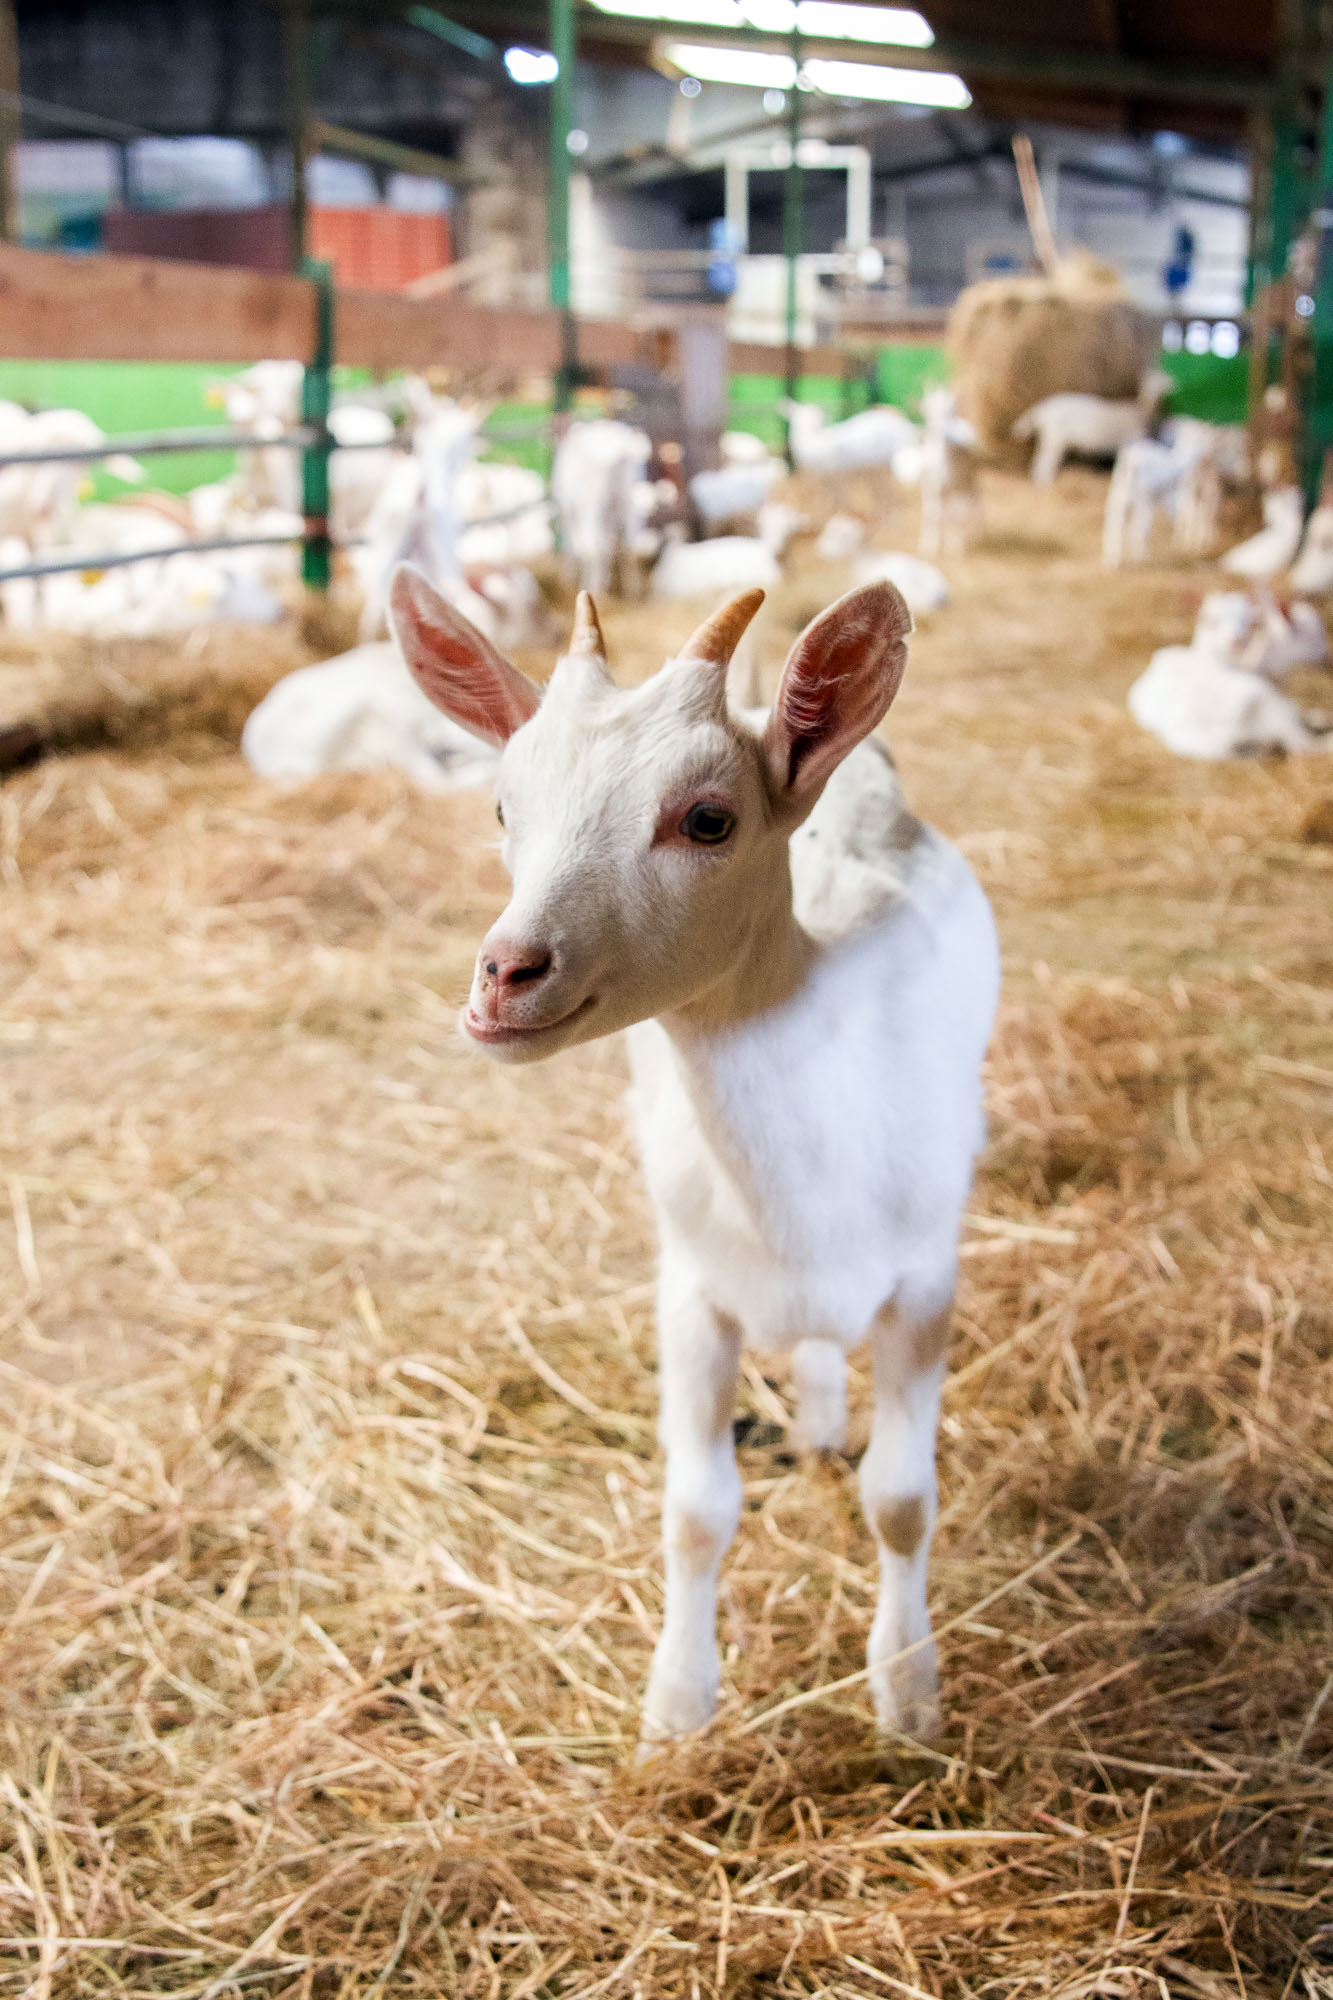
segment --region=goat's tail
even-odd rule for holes
[[[1011,427],[1011,433],[1015,438],[1026,439],[1034,435],[1036,428],[1035,405],[1015,419]]]

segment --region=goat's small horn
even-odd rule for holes
[[[717,611],[700,625],[677,656],[682,659],[701,660],[722,667],[727,666],[740,640],[765,598],[764,589],[754,588],[738,596]]]
[[[590,593],[585,590],[579,592],[576,601],[574,627],[568,651],[571,656],[591,657],[604,663],[606,659],[605,643],[594,601]]]

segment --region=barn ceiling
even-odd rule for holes
[[[930,51],[892,50],[893,62],[960,71],[983,115],[1135,131],[1169,125],[1202,137],[1240,138],[1250,109],[1270,90],[1278,59],[1276,0],[950,0],[924,0],[937,41]],[[19,0],[23,95],[164,132],[219,132],[279,143],[284,130],[282,0]],[[324,61],[316,93],[323,116],[443,152],[453,152],[459,126],[489,89],[506,86],[496,63],[430,29],[431,15],[502,45],[517,40],[545,41],[546,0],[446,0],[436,9],[383,0],[305,0]],[[579,46],[585,56],[634,64],[647,62],[658,28],[655,23],[607,15],[578,0]],[[842,42],[806,52],[885,58],[887,51]],[[735,34],[690,28],[691,40],[735,41]]]

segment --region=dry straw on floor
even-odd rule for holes
[[[477,935],[503,893],[487,801],[421,799],[394,778],[337,778],[285,797],[252,782],[234,754],[234,692],[285,662],[215,637],[196,659],[107,647],[79,668],[141,710],[163,675],[215,703],[187,732],[39,764],[0,791],[3,1137],[0,1994],[65,1996],[644,1996],[1321,1996],[1333,1991],[1333,1383],[1333,850],[1300,834],[1329,785],[1322,760],[1194,768],[1135,732],[1122,695],[1151,646],[1187,632],[1201,576],[1168,570],[1105,578],[1093,564],[1099,482],[1074,474],[1044,497],[997,475],[986,484],[991,540],[957,571],[957,603],[920,635],[890,733],[913,798],[964,844],[997,903],[1008,982],[991,1068],[991,1137],[966,1234],[932,1586],[949,1725],[938,1751],[874,1748],[859,1670],[874,1581],[851,1465],[795,1462],[778,1429],[785,1387],[751,1366],[743,1390],[745,1518],[726,1576],[724,1706],[711,1734],[634,1767],[635,1713],[660,1604],[648,1217],[621,1118],[622,1056],[599,1045],[535,1071],[495,1071],[459,1045],[451,1025]],[[620,607],[606,619],[622,671],[640,671],[679,637],[689,614]],[[846,577],[806,564],[775,606],[775,632],[821,604]],[[856,1440],[865,1438],[867,1381],[856,1375]]]

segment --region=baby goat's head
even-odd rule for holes
[[[850,593],[811,623],[792,648],[767,725],[756,729],[727,708],[726,666],[764,593],[752,590],[714,614],[652,680],[624,690],[611,680],[593,601],[581,596],[572,641],[544,691],[519,672],[413,569],[403,566],[393,578],[390,614],[406,662],[428,697],[462,727],[502,750],[498,807],[514,894],[480,952],[462,1026],[489,1054],[523,1062],[702,1000],[771,933],[784,936],[791,902],[786,845],[840,760],[883,718],[901,679],[912,620],[898,591],[884,581]]]

